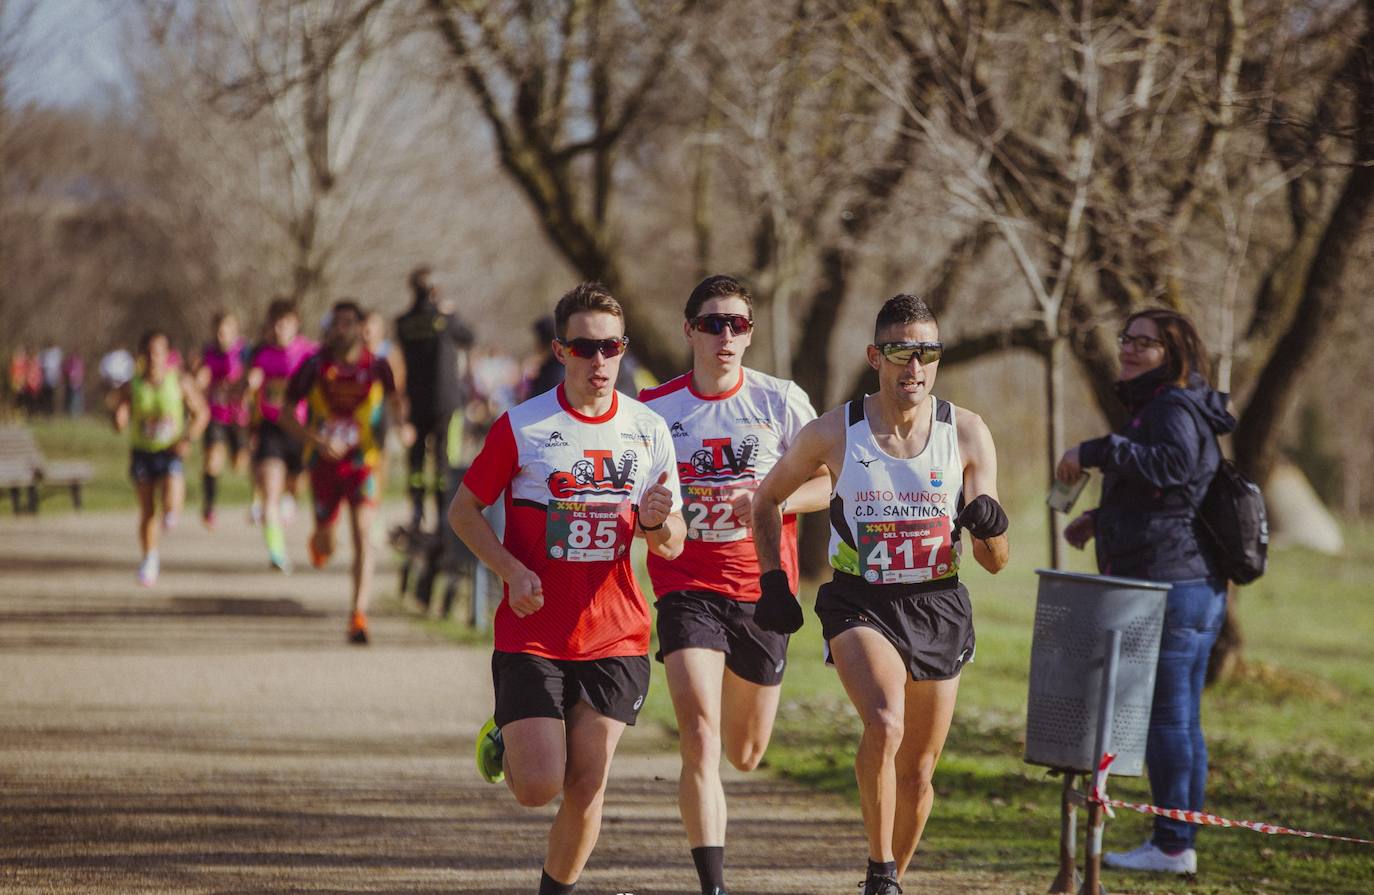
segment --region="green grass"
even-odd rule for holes
[[[1349,556],[1333,559],[1295,550],[1275,550],[1270,572],[1240,596],[1247,664],[1239,679],[1207,690],[1203,718],[1212,750],[1208,810],[1235,819],[1261,820],[1319,832],[1374,838],[1374,669],[1369,662],[1374,616],[1368,605],[1374,562],[1368,528],[1351,531]],[[938,796],[917,865],[937,869],[979,868],[997,871],[1028,891],[1043,890],[1055,873],[1059,782],[1021,761],[1037,562],[1045,528],[1039,511],[1018,513],[1017,552],[1012,566],[995,578],[976,568],[964,577],[973,596],[978,637],[977,659],[963,675],[958,711],[936,779]],[[1374,889],[1374,847],[1268,836],[1241,829],[1207,829],[1200,837],[1201,874],[1190,883],[1110,870],[1106,881],[1114,893],[1366,893]],[[786,776],[857,799],[852,766],[860,726],[833,673],[820,667],[820,628],[813,616],[793,642],[779,721],[766,764]],[[1149,819],[1121,810],[1106,830],[1108,850],[1132,848],[1147,836]],[[1110,788],[1118,798],[1149,802],[1146,779],[1117,777]]]
[[[1232,818],[1268,821],[1314,831],[1374,838],[1374,606],[1374,525],[1348,529],[1348,554],[1335,559],[1297,550],[1273,550],[1269,574],[1241,592],[1239,604],[1246,641],[1244,674],[1206,692],[1203,711],[1212,755],[1208,810]],[[973,597],[978,637],[977,660],[965,671],[953,729],[937,774],[937,800],[917,864],[927,868],[992,870],[1027,892],[1043,891],[1055,873],[1059,782],[1021,760],[1036,567],[1045,565],[1043,508],[1029,499],[1015,504],[1012,566],[996,577],[972,567],[964,577]],[[1366,893],[1374,890],[1374,847],[1265,835],[1239,829],[1205,829],[1200,838],[1201,874],[1192,882],[1110,871],[1106,879],[1112,893],[1228,895],[1256,893]],[[860,726],[832,670],[823,667],[819,624],[809,612],[807,624],[793,640],[777,730],[765,763],[776,772],[856,801],[852,764]],[[93,420],[34,422],[42,449],[52,457],[89,459],[97,465],[97,478],[86,490],[91,509],[131,508],[126,440]],[[1131,848],[1146,836],[1149,819],[1121,810],[1107,828],[1107,849]],[[643,717],[672,728],[674,719],[661,664],[653,663],[653,678]],[[453,621],[423,621],[433,632],[462,643],[487,644],[490,638]],[[1121,799],[1149,801],[1145,779],[1117,777],[1110,790]],[[245,479],[231,474],[221,487],[225,503],[242,503],[249,497]],[[189,506],[196,505],[200,463],[198,452],[188,461]],[[70,511],[64,494],[44,501],[43,513]],[[1071,568],[1090,571],[1091,557],[1070,550]],[[808,601],[815,593],[814,581],[803,593]],[[390,492],[402,477],[389,475]]]

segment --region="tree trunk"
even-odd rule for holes
[[[1065,448],[1064,401],[1064,369],[1067,357],[1066,339],[1062,337],[1051,337],[1043,353],[1045,381],[1048,463],[1049,477],[1052,482],[1057,463]],[[1060,514],[1047,506],[1050,568],[1061,569],[1065,543],[1059,518]]]

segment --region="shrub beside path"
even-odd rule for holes
[[[302,520],[290,534],[298,571],[287,578],[269,571],[259,535],[230,508],[213,534],[188,517],[163,545],[163,579],[151,590],[136,586],[133,514],[66,514],[0,521],[0,891],[30,893],[387,892],[402,893],[529,893],[535,891],[551,808],[529,811],[477,777],[471,761],[472,738],[490,710],[489,651],[437,641],[399,613],[374,617],[374,646],[345,645],[347,550],[323,573],[305,567]],[[727,784],[732,814],[728,860],[734,893],[853,893],[862,870],[863,838],[856,806],[765,775],[731,775]],[[646,723],[628,733],[615,763],[601,840],[578,892],[695,895],[697,886],[675,807],[677,760],[669,734]],[[1014,893],[990,874],[923,874],[907,892]],[[381,563],[380,592],[394,590],[391,562]]]

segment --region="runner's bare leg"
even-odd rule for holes
[[[897,793],[897,809],[894,823],[893,844],[900,880],[914,856],[933,805],[934,793],[931,781],[950,727],[956,703],[959,681],[958,677],[945,681],[908,681],[906,685],[905,728],[902,743],[896,757]]]
[[[747,680],[737,675],[727,667],[724,673],[720,730],[726,758],[740,771],[752,771],[761,761],[769,743],[781,693],[781,685],[764,686]]]
[[[567,716],[567,765],[563,787],[563,799],[550,832],[545,871],[558,882],[574,882],[579,878],[599,836],[606,783],[613,754],[626,724],[600,714],[583,702],[578,702]]]
[[[725,799],[719,772],[721,752],[721,697],[725,655],[719,651],[695,647],[676,650],[664,657],[666,674],[677,722],[682,763],[679,780],[679,809],[691,848],[724,845],[727,817]]]

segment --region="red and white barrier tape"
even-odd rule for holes
[[[1117,755],[1111,753],[1105,753],[1099,765],[1087,801],[1103,805],[1109,816],[1114,816],[1110,808],[1118,807],[1144,814],[1154,815],[1192,824],[1226,827],[1240,827],[1272,835],[1287,835],[1313,839],[1374,845],[1374,840],[1302,831],[1274,824],[1243,820],[1234,820],[1198,811],[1179,809],[1172,809],[1108,798],[1105,793],[1109,766]]]

